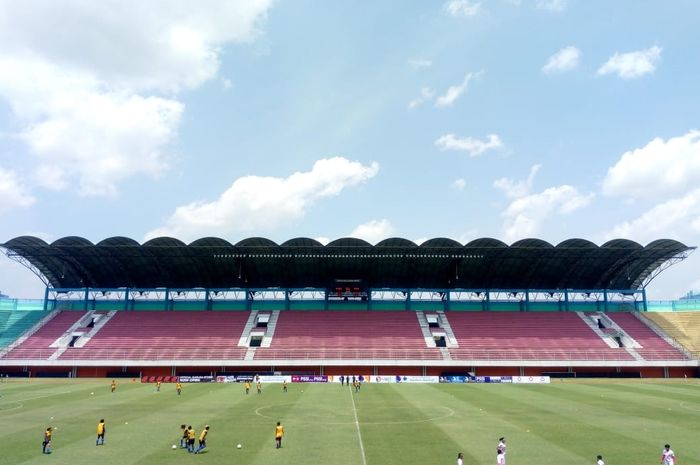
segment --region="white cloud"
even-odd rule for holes
[[[0,166],[0,212],[6,212],[13,209],[22,208],[26,208],[32,205],[36,201],[30,192],[28,187],[22,182],[14,171],[5,169]]]
[[[494,182],[494,187],[501,189],[509,198],[513,199],[501,215],[505,219],[502,228],[502,236],[506,242],[511,242],[521,239],[538,235],[544,222],[552,215],[564,215],[569,214],[588,205],[594,197],[594,193],[581,194],[576,187],[565,185],[550,187],[539,193],[531,193],[533,181],[540,167],[536,165],[531,168],[527,181],[516,181],[512,179],[502,178]]]
[[[537,0],[536,5],[537,8],[540,9],[559,12],[564,10],[568,4],[568,0]]]
[[[331,242],[331,239],[327,237],[323,236],[320,236],[315,238],[315,240],[316,240],[321,243],[321,244],[326,245]]]
[[[451,185],[452,188],[456,190],[461,191],[466,187],[466,181],[462,178],[455,180]]]
[[[488,135],[487,140],[481,140],[471,137],[459,138],[452,134],[447,134],[442,136],[435,141],[435,145],[443,151],[452,150],[468,152],[471,157],[474,157],[480,155],[489,150],[497,149],[503,147],[503,143],[497,134],[492,134]]]
[[[660,61],[662,48],[658,46],[654,46],[647,49],[626,53],[616,53],[605,63],[598,69],[597,74],[600,75],[616,74],[623,79],[633,79],[654,72],[656,68],[656,64]]]
[[[361,184],[375,176],[380,168],[376,162],[366,166],[358,162],[339,157],[318,160],[309,172],[297,172],[285,178],[253,176],[242,177],[235,180],[232,185],[215,200],[210,202],[196,201],[176,208],[175,212],[166,220],[165,225],[148,233],[146,239],[161,236],[171,236],[186,240],[213,235],[227,236],[235,232],[248,231],[270,231],[303,217],[309,209],[317,200],[338,195],[343,189]]]
[[[429,88],[425,87],[421,89],[420,96],[414,99],[409,102],[408,107],[411,109],[415,108],[419,106],[425,102],[432,100],[434,96],[434,91]]]
[[[80,193],[90,195],[113,195],[120,180],[139,174],[157,176],[169,167],[167,146],[176,136],[184,105],[176,99],[177,92],[198,87],[217,75],[222,47],[226,44],[248,42],[258,36],[257,27],[270,5],[270,1],[210,1],[205,8],[186,1],[156,1],[147,2],[106,0],[96,4],[75,0],[60,2],[0,2],[0,97],[8,103],[22,128],[19,133],[37,159],[42,179],[55,190],[76,186]]]
[[[523,197],[529,194],[531,191],[534,179],[542,165],[536,164],[531,167],[528,177],[524,180],[516,181],[510,178],[501,178],[494,181],[493,186],[503,191],[508,198],[516,198]]]
[[[451,0],[444,4],[445,9],[451,16],[461,16],[468,17],[477,15],[479,13],[481,5],[479,2],[475,2],[468,0]]]
[[[643,243],[647,243],[658,238],[670,238],[687,241],[689,237],[698,237],[700,222],[700,188],[696,188],[680,197],[671,199],[659,204],[648,210],[636,219],[629,221],[625,221],[615,226],[611,231],[606,234],[606,238],[628,238]]]
[[[233,85],[232,81],[231,80],[226,78],[222,78],[221,81],[221,83],[223,90],[227,91],[231,89]]]
[[[479,233],[477,229],[469,229],[459,234],[455,240],[463,245],[479,237]]]
[[[432,61],[428,59],[422,58],[416,58],[408,60],[409,65],[410,65],[415,68],[427,68],[432,66]]]
[[[700,130],[692,130],[681,136],[673,137],[665,141],[660,138],[655,138],[643,147],[626,152],[619,159],[608,171],[603,183],[602,189],[604,194],[614,196],[620,196],[636,199],[664,199],[684,193],[700,184]]]
[[[385,219],[379,220],[372,220],[363,224],[359,225],[350,233],[350,237],[362,239],[374,245],[382,240],[393,236],[396,230],[389,220]]]
[[[542,70],[545,74],[559,73],[571,70],[578,67],[581,53],[579,49],[573,46],[569,46],[560,50],[549,58]]]
[[[541,192],[515,199],[502,214],[504,221],[502,232],[506,241],[511,242],[524,238],[539,235],[542,223],[553,214],[568,214],[588,205],[594,197],[594,193],[582,194],[574,187],[569,185],[562,185],[548,188]]]
[[[482,73],[482,71],[475,73],[467,73],[463,81],[459,84],[451,86],[446,90],[444,94],[438,97],[435,102],[435,107],[444,107],[453,105],[456,100],[468,89],[469,84],[471,81],[480,77]]]

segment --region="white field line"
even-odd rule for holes
[[[360,429],[354,397],[351,388],[349,390],[351,397],[353,409],[354,416],[358,437],[362,458],[363,465],[367,465],[366,457]]]

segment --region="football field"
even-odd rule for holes
[[[657,465],[663,444],[670,443],[681,465],[700,464],[700,386],[696,380],[655,381],[651,380],[554,382],[550,385],[364,384],[359,394],[337,384],[289,384],[289,393],[283,393],[280,384],[265,384],[261,396],[252,391],[247,397],[241,384],[184,384],[182,396],[176,396],[174,385],[164,384],[158,394],[154,386],[120,379],[116,393],[110,393],[109,380],[21,380],[0,383],[0,464],[104,465],[159,464],[362,465],[412,465],[455,464],[457,452],[464,452],[466,465],[494,465],[499,436],[507,437],[508,465],[593,465],[597,454],[603,455],[607,465]],[[194,425],[197,436],[206,423],[211,426],[206,452],[195,456],[179,448],[180,424]],[[49,425],[55,428],[52,455],[41,454],[42,434]],[[101,417],[106,421],[106,445],[95,447],[95,428]],[[286,428],[282,449],[275,449],[274,431],[277,420]]]

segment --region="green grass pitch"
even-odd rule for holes
[[[595,465],[595,456],[602,453],[607,465],[657,465],[663,443],[671,443],[681,465],[700,464],[700,386],[696,381],[623,381],[554,382],[550,385],[364,385],[360,394],[336,384],[290,384],[286,395],[278,384],[263,385],[263,395],[245,395],[242,384],[186,384],[181,397],[176,396],[174,385],[164,384],[158,394],[153,386],[120,379],[117,392],[111,395],[108,380],[13,380],[0,384],[0,464],[96,465],[162,464],[359,465],[410,465],[455,464],[457,452],[463,452],[468,465],[494,465],[498,437],[507,437],[509,465]],[[211,426],[206,453],[195,456],[171,445],[179,443],[180,423],[192,424],[198,433],[206,423]],[[55,427],[53,455],[41,455],[42,431],[49,426]],[[106,446],[95,447],[95,428],[100,417],[107,421]],[[279,419],[287,430],[282,450],[274,449],[274,425]]]

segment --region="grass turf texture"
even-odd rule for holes
[[[116,393],[110,394],[109,380],[77,380],[14,380],[0,384],[0,464],[150,464],[293,464],[322,465],[364,464],[362,449],[368,465],[455,464],[457,452],[464,452],[466,465],[494,465],[497,439],[506,435],[509,465],[559,465],[594,464],[596,454],[602,454],[607,464],[657,464],[663,444],[669,441],[682,465],[700,464],[700,385],[695,381],[623,381],[554,382],[550,385],[365,385],[358,395],[336,384],[290,384],[286,395],[279,385],[263,385],[263,395],[245,395],[242,384],[184,384],[182,397],[176,395],[174,385],[163,384],[160,393],[155,393],[155,386],[121,380]],[[180,423],[193,424],[198,436],[205,423],[211,426],[206,453],[195,456],[179,448]],[[42,433],[47,426],[56,427],[52,455],[41,455]],[[99,418],[106,418],[106,446],[95,446],[95,429]],[[275,450],[274,427],[278,419],[287,431],[282,449]]]

